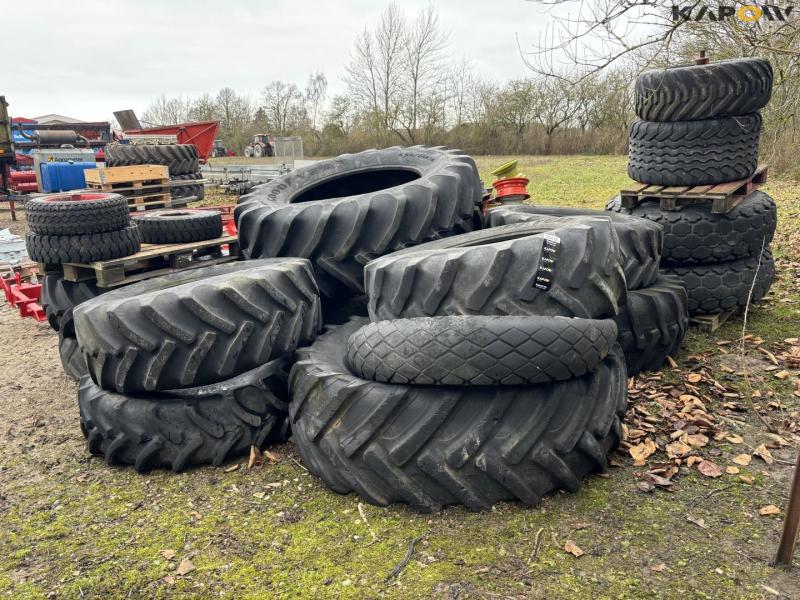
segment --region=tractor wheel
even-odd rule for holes
[[[264,152],[263,151],[263,147],[260,145],[255,145],[253,148],[253,153],[255,157],[262,157]]]
[[[414,146],[406,148],[396,147],[344,155],[295,170],[258,187],[251,193],[240,198],[235,212],[242,250],[246,258],[263,258],[279,256],[307,257],[312,261],[321,293],[328,298],[346,298],[364,294],[363,266],[376,257],[431,240],[472,230],[474,210],[480,205],[482,188],[474,161],[462,152],[441,147]]]
[[[247,146],[244,151],[244,156],[247,157],[252,157],[253,155],[253,149],[251,146]]]

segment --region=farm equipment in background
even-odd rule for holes
[[[221,139],[215,139],[213,144],[211,156],[215,158],[220,157],[232,156],[234,154],[226,149]]]
[[[209,121],[193,122],[157,127],[142,128],[138,119],[132,110],[113,112],[123,130],[126,139],[129,143],[165,143],[192,144],[196,147],[201,163],[205,163],[207,159],[213,156],[214,141],[219,128],[219,121]]]
[[[253,143],[247,146],[244,151],[244,155],[247,157],[271,157],[275,155],[275,149],[273,136],[266,134],[255,134]]]

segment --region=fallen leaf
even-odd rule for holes
[[[264,462],[262,451],[255,446],[250,446],[250,453],[247,465],[247,469],[250,469],[263,466]]]
[[[709,527],[705,524],[705,523],[704,519],[700,518],[700,519],[694,517],[690,515],[687,515],[686,518],[687,521],[692,523],[698,526],[699,527],[705,529]]]
[[[175,579],[173,576],[167,575],[169,576],[166,576],[162,579],[166,584],[170,586],[175,584]]]
[[[655,485],[650,479],[646,480],[638,481],[637,486],[640,491],[644,493],[652,493],[655,489]]]
[[[577,531],[585,529],[591,526],[589,523],[584,523],[580,522],[571,524],[572,531]]]
[[[174,550],[170,549],[166,549],[161,552],[161,554],[166,560],[170,560],[174,558],[176,554]]]
[[[195,570],[193,563],[188,559],[183,559],[180,563],[175,573],[175,574],[179,576],[183,576]]]
[[[629,450],[630,455],[634,458],[634,466],[643,466],[645,463],[647,458],[653,454],[654,454],[657,448],[652,438],[647,438],[644,442],[631,447]]]
[[[784,380],[791,376],[791,372],[790,372],[786,370],[780,370],[782,371],[775,372],[774,375],[777,379]]]
[[[696,456],[691,456],[686,459],[686,466],[690,468],[691,467],[695,464],[703,461],[702,457]]]
[[[726,468],[726,474],[733,475],[741,473],[738,467],[730,466],[727,467]]]
[[[751,485],[755,482],[754,478],[750,476],[740,475],[739,480],[746,484]]]
[[[692,373],[688,375],[687,380],[691,383],[697,383],[701,381],[703,377],[699,374],[695,373]]]
[[[771,465],[774,463],[774,459],[769,451],[764,444],[762,444],[756,448],[753,455],[760,457],[765,462],[769,465]]]
[[[692,448],[686,444],[680,441],[676,441],[667,445],[666,448],[667,453],[670,458],[681,458],[691,453],[692,452]]]
[[[752,457],[748,454],[740,454],[732,459],[734,463],[735,463],[741,466],[747,466],[751,463]]]
[[[761,507],[758,511],[761,516],[768,516],[778,514],[780,513],[780,509],[774,505],[768,505]]]
[[[226,473],[230,473],[235,471],[239,469],[240,468],[240,464],[238,463],[224,469],[225,474]]]
[[[702,434],[695,434],[693,435],[688,435],[686,441],[690,446],[697,447],[704,447],[709,443],[709,438]]]
[[[707,460],[702,460],[698,465],[698,471],[702,474],[707,477],[715,478],[722,475],[722,471],[720,467],[715,463],[711,461]]]
[[[583,550],[576,545],[573,541],[568,539],[565,543],[564,548],[566,552],[571,554],[577,558],[584,554]]]
[[[727,441],[733,444],[742,444],[744,441],[742,437],[736,434],[730,434],[724,439]]]
[[[264,450],[263,453],[264,458],[271,464],[275,463],[280,462],[281,458],[279,454],[272,452],[268,450]]]
[[[650,567],[650,569],[655,572],[662,572],[666,570],[668,566],[664,563],[660,563],[657,565]]]

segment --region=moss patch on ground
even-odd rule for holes
[[[758,508],[770,503],[785,508],[793,448],[772,451],[780,461],[770,467],[756,460],[740,472],[754,478],[752,485],[730,476],[710,480],[695,473],[681,477],[670,490],[645,494],[637,486],[642,469],[621,453],[609,474],[586,479],[580,493],[551,495],[535,508],[505,502],[479,515],[454,506],[434,515],[418,515],[404,506],[374,507],[329,491],[303,468],[291,443],[271,449],[281,460],[257,469],[203,468],[180,474],[159,471],[140,476],[130,468],[109,467],[87,454],[78,425],[74,383],[60,373],[55,336],[42,324],[20,319],[4,305],[0,310],[0,348],[14,348],[26,340],[17,353],[0,356],[0,369],[7,384],[0,393],[0,598],[187,597],[260,598],[482,598],[505,597],[558,598],[771,598],[774,589],[790,597],[800,589],[800,575],[767,566],[777,544],[781,517],[759,517]],[[530,177],[534,202],[599,207],[627,182],[624,157],[578,157],[522,157],[520,169]],[[781,273],[773,295],[750,312],[748,330],[770,344],[799,333],[800,299],[796,273]],[[775,254],[797,260],[799,184],[779,181],[769,184],[781,208]],[[692,329],[677,360],[682,367],[692,354],[717,358],[719,340],[734,340],[741,334],[741,317],[735,317],[714,337]],[[777,381],[767,373],[753,373],[753,382],[780,400],[785,410],[796,410],[800,400],[792,395],[793,380]],[[745,412],[736,430],[751,447],[765,440],[755,416]],[[741,450],[722,444],[713,459],[724,467]],[[487,183],[490,170],[508,157],[479,157],[478,163]],[[728,384],[741,385],[741,377],[718,371],[710,357],[707,367]],[[390,576],[416,539],[411,559],[397,576]],[[585,553],[579,559],[563,550],[569,539]],[[676,372],[664,370],[664,381],[679,382]],[[754,360],[764,358],[754,349],[747,349]]]

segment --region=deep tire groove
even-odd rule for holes
[[[262,449],[269,444],[285,441],[288,433],[287,414],[287,382],[288,360],[278,359],[219,384],[148,395],[123,395],[100,389],[87,375],[81,379],[78,392],[81,425],[90,453],[104,455],[108,464],[133,464],[138,472],[161,466],[181,471],[191,466],[203,464],[219,465],[230,458],[246,453],[252,444]]]
[[[320,308],[310,264],[306,260],[289,258],[234,263],[184,271],[131,285],[82,304],[75,313],[75,329],[93,378],[101,387],[122,392],[151,391],[209,384],[257,367],[261,363],[293,352],[297,345],[311,342],[321,324]],[[287,319],[294,319],[295,328],[283,326]],[[263,344],[269,340],[269,353],[264,355]]]

